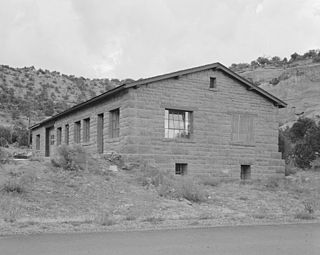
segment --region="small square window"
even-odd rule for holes
[[[208,88],[213,89],[215,89],[217,86],[216,81],[216,77],[210,77],[210,87]]]
[[[187,172],[187,164],[185,163],[176,163],[175,166],[175,174],[178,175],[185,175]]]

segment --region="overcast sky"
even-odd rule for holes
[[[59,71],[63,73],[92,78],[142,78],[190,67],[216,62],[220,62],[228,67],[231,63],[248,62],[260,56],[288,56],[294,52],[303,53],[308,50],[320,48],[320,0],[0,0],[0,64],[6,64],[14,67],[33,66],[40,68]]]

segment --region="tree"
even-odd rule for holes
[[[293,143],[294,141],[294,143],[304,139],[306,134],[309,129],[312,129],[316,127],[316,125],[315,121],[309,118],[299,118],[295,124],[294,122],[294,124],[290,130],[290,138]]]

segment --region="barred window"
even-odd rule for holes
[[[190,138],[192,130],[192,112],[180,110],[166,109],[165,112],[165,138]]]
[[[178,175],[185,175],[187,172],[187,164],[185,163],[176,163],[175,166],[175,174]]]
[[[120,118],[119,120],[120,115],[120,111],[119,108],[111,111],[110,112],[110,137],[112,138],[119,137],[120,125],[119,127],[120,122],[119,124]]]

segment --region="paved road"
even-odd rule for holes
[[[311,254],[320,255],[320,224],[301,224],[297,225],[261,226],[226,227],[210,228],[203,228],[176,230],[145,231],[137,232],[89,233],[91,234],[49,234],[25,236],[19,236],[5,237],[0,239],[0,255],[9,255],[13,254],[17,255],[56,254],[76,255],[89,254],[93,255],[102,254],[111,254],[149,255],[156,254],[173,255],[217,254],[221,255],[226,254],[248,255],[253,254],[274,254],[307,255]]]

